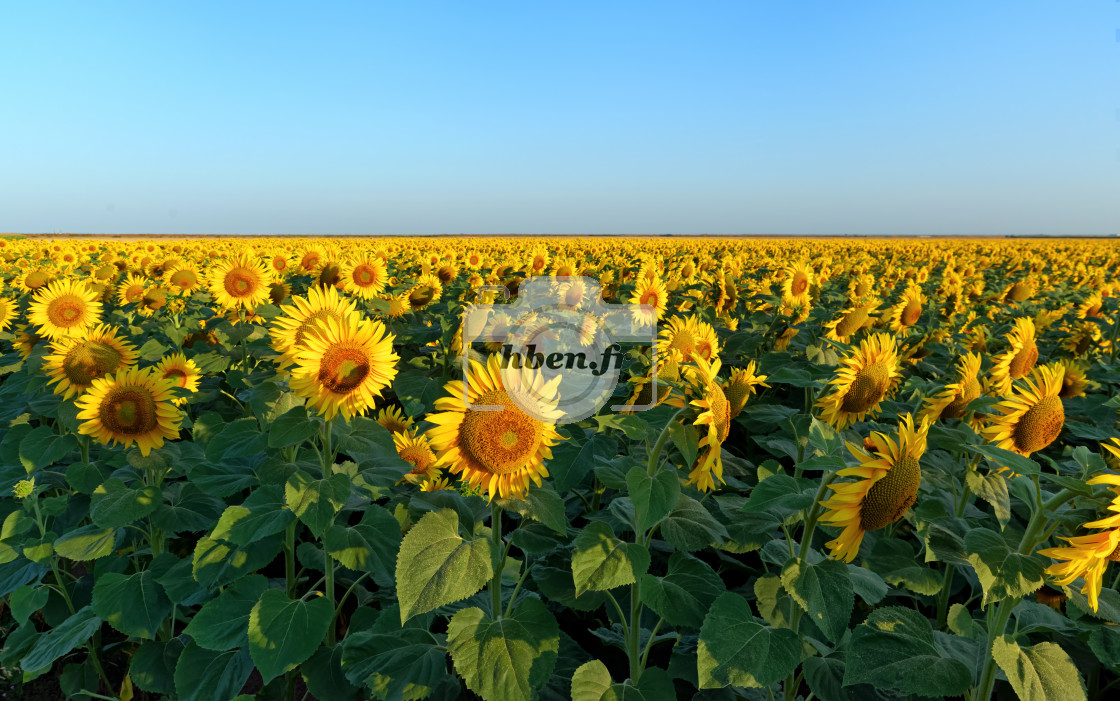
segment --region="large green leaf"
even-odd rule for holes
[[[242,576],[267,565],[279,551],[281,546],[280,536],[276,535],[260,541],[254,542],[244,548],[238,548],[207,537],[200,538],[196,544],[192,560],[192,573],[196,581],[205,587],[210,588],[226,585]]]
[[[604,693],[611,687],[612,679],[608,669],[604,663],[598,660],[592,660],[585,663],[575,670],[571,678],[571,701],[600,701]]]
[[[288,508],[304,523],[309,527],[316,538],[321,538],[337,512],[344,506],[351,492],[350,479],[344,474],[336,473],[325,479],[316,479],[306,472],[299,470],[290,476],[285,486],[285,497]]]
[[[440,681],[447,677],[447,657],[437,638],[425,629],[408,625],[402,628],[399,624],[399,614],[391,607],[380,615],[373,629],[354,632],[348,635],[342,645],[342,669],[347,679],[354,685],[369,687],[375,697],[383,701],[401,701],[423,698],[429,695]]]
[[[242,647],[227,651],[213,651],[202,648],[193,642],[188,643],[179,655],[174,674],[174,683],[178,701],[212,701],[216,699],[234,699],[239,693],[253,671],[253,661],[247,649]]]
[[[33,586],[26,584],[20,586],[11,593],[9,601],[12,617],[21,625],[25,623],[32,614],[41,609],[46,605],[51,590],[46,586]]]
[[[781,579],[784,587],[794,599],[831,641],[838,642],[847,630],[854,605],[854,588],[846,565],[834,559],[823,559],[815,563],[791,559],[782,570]]]
[[[268,580],[260,574],[251,574],[240,579],[229,586],[217,597],[203,605],[193,616],[184,631],[198,646],[215,651],[223,651],[246,645],[250,613],[268,586]]]
[[[333,615],[333,609],[329,601],[322,597],[313,598],[307,601],[290,599],[280,590],[270,589],[263,592],[250,613],[248,629],[249,651],[265,683],[305,661],[318,649],[326,633]]]
[[[557,490],[562,493],[566,493],[578,486],[583,479],[595,466],[599,459],[608,459],[616,454],[617,442],[614,437],[598,432],[581,442],[577,440],[565,441],[553,448],[553,458],[549,465],[549,470],[555,480]]]
[[[57,554],[72,560],[85,561],[97,559],[111,554],[117,533],[117,528],[107,528],[101,529],[91,524],[76,529],[60,537],[54,544],[54,549]]]
[[[943,655],[936,645],[932,626],[928,620],[915,611],[896,607],[887,607],[873,611],[865,622],[853,630],[846,661],[844,685],[864,683],[909,694],[938,697],[963,695],[972,682],[972,671],[960,661]]]
[[[514,607],[511,615],[495,620],[477,607],[464,609],[455,614],[448,624],[447,645],[457,672],[463,677],[467,687],[488,701],[530,701],[547,681],[556,662],[559,648],[559,629],[555,619],[537,598],[525,598]]]
[[[129,676],[134,686],[150,693],[172,696],[176,694],[174,676],[178,659],[186,644],[180,636],[165,642],[147,641],[140,645],[131,656],[129,667]]]
[[[225,509],[211,534],[211,538],[227,541],[239,546],[244,546],[268,536],[283,531],[295,517],[292,510],[286,508],[284,490],[278,485],[262,485],[254,490],[241,505],[230,506]]]
[[[647,574],[641,577],[640,597],[642,602],[672,625],[698,628],[702,625],[705,615],[712,604],[725,590],[725,585],[717,573],[703,561],[684,553],[676,552],[670,557],[667,574],[662,578]]]
[[[640,532],[644,533],[673,510],[680,497],[680,480],[675,470],[667,469],[661,470],[651,477],[645,468],[635,466],[626,474],[626,479],[629,495],[634,504],[637,514],[637,527]]]
[[[465,539],[459,535],[459,515],[449,508],[426,513],[412,528],[404,538],[397,558],[395,571],[401,620],[406,621],[414,615],[427,612],[444,605],[467,598],[482,589],[493,575],[493,561],[489,538]]]
[[[30,651],[20,660],[19,665],[25,671],[39,670],[49,665],[57,659],[85,642],[100,628],[102,621],[94,612],[92,606],[87,606],[80,609],[59,625],[39,636]]]
[[[255,456],[265,452],[268,445],[268,437],[261,432],[257,419],[249,417],[235,420],[223,426],[209,441],[205,447],[205,456],[210,462],[220,464],[238,458]]]
[[[967,450],[985,457],[993,468],[1007,467],[1019,475],[1038,475],[1040,470],[1038,463],[1031,459],[1020,455],[1012,451],[987,444],[964,445],[963,447]]]
[[[665,517],[660,526],[660,533],[663,538],[678,550],[691,551],[699,550],[722,543],[728,536],[726,528],[710,514],[703,504],[689,496],[681,495],[674,509]]]
[[[134,522],[154,512],[161,502],[159,489],[152,485],[146,485],[135,488],[127,486],[121,479],[111,478],[95,489],[91,497],[90,506],[90,516],[93,523],[102,528],[118,528]]]
[[[541,487],[529,490],[523,497],[500,499],[499,503],[503,508],[516,513],[523,517],[532,519],[545,525],[558,533],[563,534],[567,532],[568,526],[564,501],[553,489]]]
[[[768,686],[793,672],[801,659],[801,643],[797,634],[790,629],[769,627],[761,624],[753,615],[745,598],[731,591],[721,595],[710,608],[700,632],[697,653],[699,684],[702,689],[731,686],[752,687]]]
[[[301,405],[293,407],[273,421],[269,427],[268,438],[268,447],[273,449],[286,447],[299,444],[315,435],[319,430],[319,423],[308,415],[306,408]]]
[[[677,698],[671,678],[664,670],[656,667],[649,667],[643,671],[639,682],[635,684],[631,679],[623,683],[614,683],[601,698],[601,701],[675,701]]]
[[[341,666],[343,651],[343,645],[336,645],[332,647],[321,647],[307,660],[300,665],[300,674],[307,685],[310,694],[319,699],[329,699],[333,701],[351,701],[357,698],[360,692],[359,687],[350,683],[343,672]]]
[[[19,457],[27,473],[49,466],[78,448],[77,440],[72,434],[58,435],[50,427],[40,426],[33,429],[20,441],[19,450]]]
[[[762,479],[751,491],[747,501],[740,510],[747,513],[763,513],[771,511],[783,517],[812,505],[815,487],[811,486],[808,480],[798,480],[791,476],[779,473]]]
[[[149,569],[130,575],[108,572],[102,573],[97,577],[93,588],[92,601],[93,611],[115,629],[126,635],[146,639],[154,639],[160,626],[171,610],[172,604],[157,581],[155,572]]]
[[[366,510],[361,521],[353,526],[331,525],[324,535],[324,544],[329,554],[345,567],[361,572],[370,572],[380,586],[393,587],[395,562],[402,541],[399,522],[387,510],[375,505],[369,505]]]
[[[1021,701],[1085,701],[1087,697],[1083,681],[1077,668],[1066,652],[1054,642],[1043,642],[1027,647],[1020,647],[1010,636],[1001,636],[993,642],[992,655]]]
[[[1043,585],[1044,564],[1031,555],[1022,555],[1012,549],[999,533],[983,528],[978,528],[969,531],[965,538],[965,546],[971,563],[983,588],[983,605],[1007,598],[1020,598],[1035,591]]]
[[[587,525],[574,540],[571,565],[577,597],[588,591],[602,591],[633,583],[646,572],[650,564],[650,556],[648,550],[640,544],[624,542],[616,538],[608,524],[596,521]]]

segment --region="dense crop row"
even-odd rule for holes
[[[855,699],[959,696],[986,701],[1002,690],[1025,699],[1108,699],[1120,675],[1120,523],[1118,248],[1106,242],[534,239],[177,240],[162,242],[0,240],[0,583],[0,670],[14,687],[56,677],[61,693],[78,698],[269,698],[488,699]],[[659,327],[657,344],[628,349],[615,393],[618,403],[658,400],[647,412],[598,414],[574,423],[525,413],[512,402],[498,365],[501,344],[473,343],[462,375],[463,313],[474,304],[500,304],[532,277],[545,276],[579,308],[572,275],[596,279],[608,303],[651,305]],[[503,405],[503,412],[477,412],[473,404]]]

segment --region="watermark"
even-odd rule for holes
[[[655,347],[657,338],[656,312],[651,305],[605,304],[599,282],[587,276],[533,276],[520,283],[516,300],[508,304],[477,304],[464,311],[462,359],[465,378],[468,370],[468,350],[472,343],[485,343],[490,351],[499,355],[500,373],[508,396],[521,410],[539,420],[558,424],[575,422],[596,414],[613,395],[626,354],[625,344]],[[656,396],[647,404],[612,404],[613,411],[640,411],[654,407]],[[463,399],[466,408],[477,411],[502,410],[502,405],[470,404],[464,382]],[[484,286],[478,291],[493,291],[509,298],[505,286]]]

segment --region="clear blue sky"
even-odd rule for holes
[[[738,0],[731,2],[285,2],[49,3],[29,1],[0,3],[0,232],[335,234],[447,233],[1110,234],[1120,232],[1120,2],[1109,0],[852,0]]]

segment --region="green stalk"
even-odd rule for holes
[[[325,563],[325,590],[326,596],[332,610],[334,610],[336,604],[335,600],[334,583],[335,566],[332,558],[324,545],[323,552]],[[335,640],[335,630],[334,619],[333,616],[328,627],[325,644],[329,647],[333,647]]]
[[[630,665],[630,681],[636,685],[640,680],[643,669],[642,660],[642,652],[640,648],[640,619],[642,608],[642,604],[640,600],[640,579],[631,585],[630,619],[628,645],[628,654]]]
[[[656,472],[660,461],[659,459],[662,451],[669,438],[669,428],[673,425],[684,409],[682,408],[673,415],[662,429],[656,442],[653,448],[651,449],[647,466],[647,475],[652,477]]]
[[[501,599],[501,582],[502,570],[504,566],[505,552],[503,547],[501,529],[501,517],[502,511],[497,502],[491,502],[491,544],[493,555],[495,561],[493,574],[488,586],[491,598],[492,615],[495,621],[501,620],[502,616]]]
[[[937,629],[940,630],[944,628],[947,620],[947,615],[949,594],[955,572],[955,567],[951,564],[947,564],[943,578],[942,589],[938,596],[937,605]]]
[[[295,592],[295,542],[296,520],[293,520],[287,528],[285,534],[285,542],[284,546],[285,554],[285,567],[286,587],[287,597],[292,598]]]

